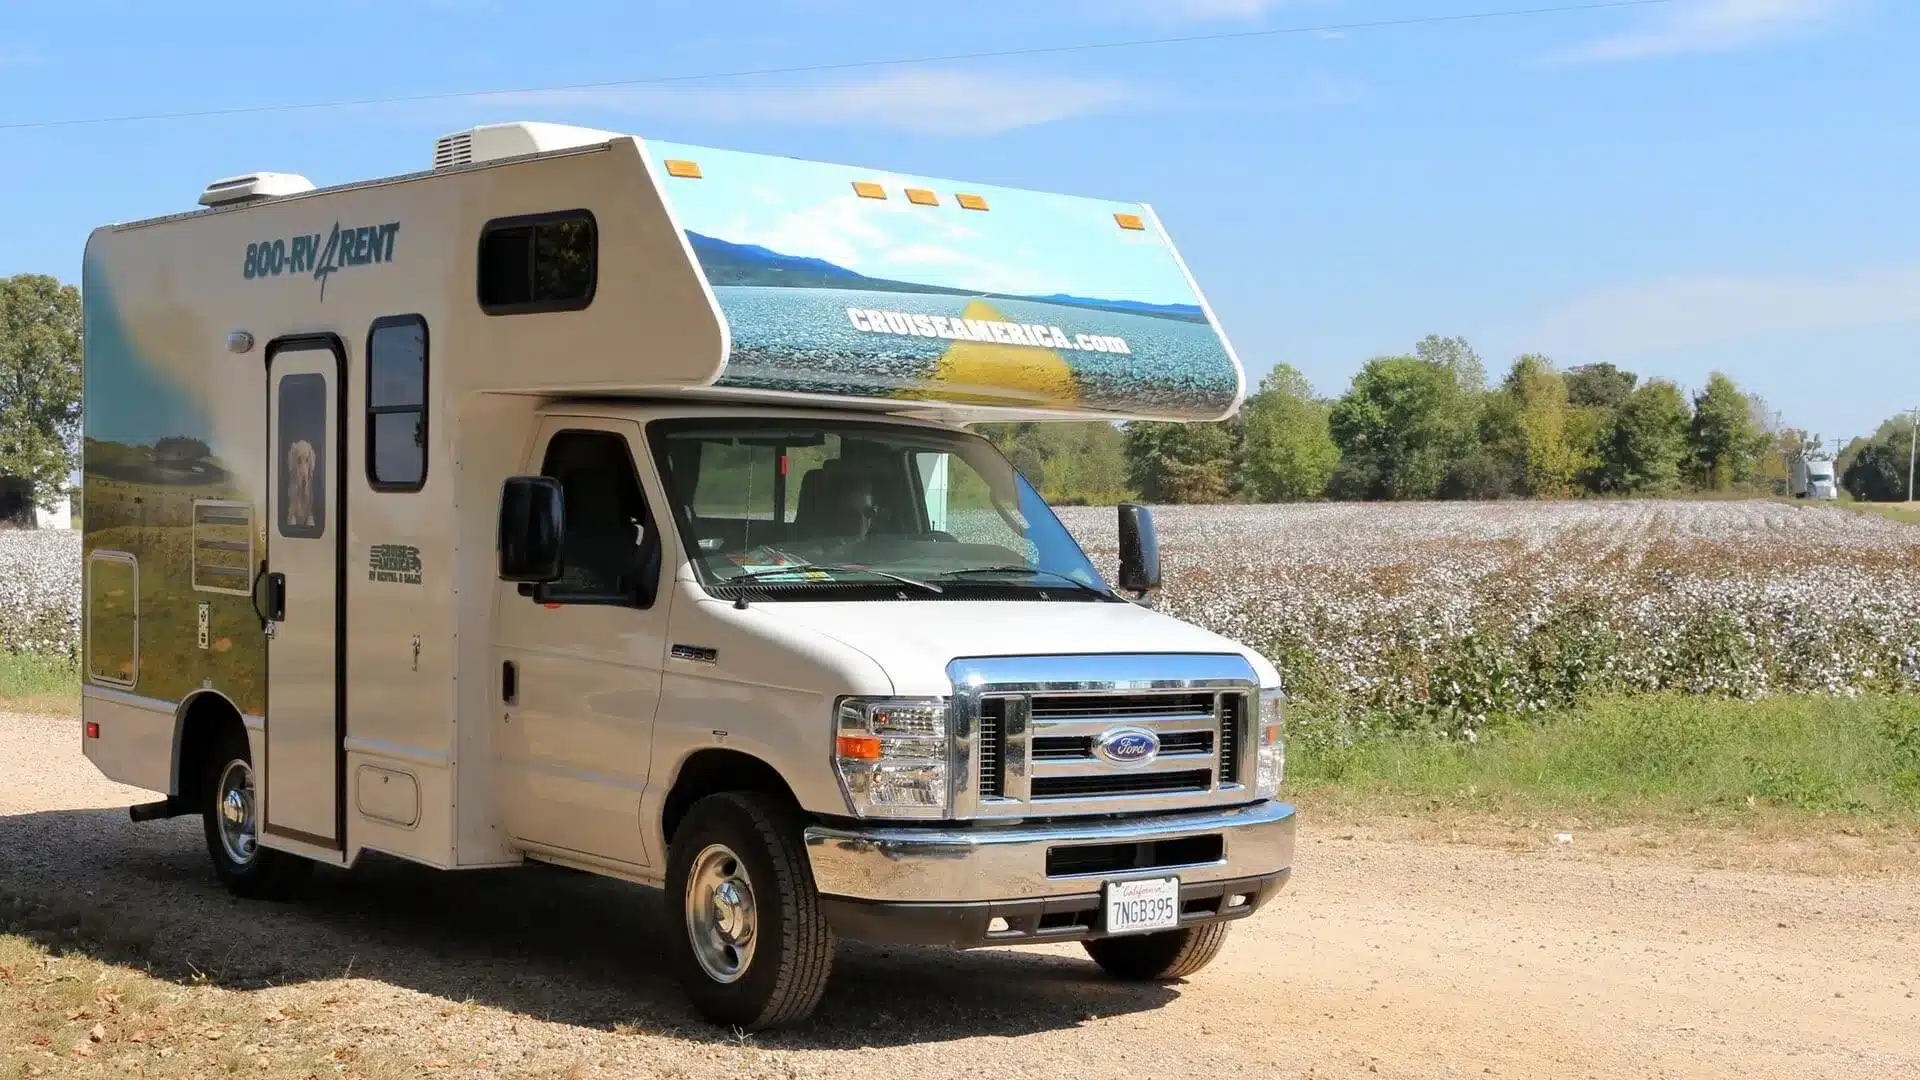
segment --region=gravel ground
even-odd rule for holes
[[[1885,1077],[1920,1076],[1920,891],[1904,872],[1814,875],[1710,867],[1681,857],[1600,851],[1584,841],[1521,852],[1413,838],[1389,828],[1305,825],[1293,888],[1236,933],[1222,961],[1182,985],[1151,989],[1106,983],[1074,947],[953,953],[842,946],[835,981],[815,1022],[797,1031],[739,1040],[700,1025],[663,973],[656,898],[632,887],[547,868],[456,876],[371,857],[351,873],[321,872],[308,896],[286,905],[235,902],[212,882],[196,820],[131,825],[122,807],[147,796],[103,780],[77,752],[77,721],[0,715],[0,917],[28,922],[42,942],[177,981],[188,995],[241,995],[296,1021],[274,1030],[334,1047],[334,1059],[408,1062],[401,1075],[624,1077],[1185,1077]]]

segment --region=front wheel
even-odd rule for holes
[[[1112,977],[1131,981],[1170,981],[1195,974],[1214,960],[1223,948],[1230,926],[1223,921],[1167,932],[1089,940],[1083,943],[1090,957]]]
[[[666,897],[672,921],[671,958],[683,987],[699,1011],[714,1023],[752,1031],[798,1022],[810,1015],[824,992],[833,959],[834,939],[822,913],[796,819],[784,803],[758,793],[722,793],[697,801],[675,833],[669,852]]]
[[[203,815],[207,845],[217,876],[230,891],[243,897],[284,898],[311,874],[312,861],[284,852],[267,849],[259,845],[259,803],[247,740],[243,730],[229,732],[206,762],[207,772],[202,788],[204,800]]]

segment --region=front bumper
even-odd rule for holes
[[[1290,873],[1295,837],[1294,807],[1271,801],[1241,807],[1128,818],[974,826],[812,826],[804,834],[816,884],[828,917],[843,936],[865,940],[964,945],[1007,941],[1094,937],[1102,934],[1101,887],[1107,881],[1174,876],[1181,880],[1182,925],[1248,916],[1281,890]]]

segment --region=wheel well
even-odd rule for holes
[[[245,736],[244,723],[238,710],[228,701],[217,694],[201,693],[190,700],[183,714],[181,735],[176,763],[178,796],[196,807],[207,794],[203,789],[207,780],[204,762],[217,746],[225,733],[236,729]]]
[[[798,801],[788,784],[774,768],[760,759],[739,751],[720,749],[706,749],[695,753],[684,762],[665,801],[662,816],[663,838],[670,843],[677,828],[693,805],[703,797],[724,792],[752,791],[780,797],[797,806]]]

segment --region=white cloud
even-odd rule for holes
[[[1877,268],[1829,278],[1753,277],[1696,277],[1612,287],[1573,300],[1545,317],[1534,337],[1549,350],[1623,354],[1659,352],[1756,339],[1783,332],[1851,330],[1920,322],[1920,265]]]
[[[491,101],[532,107],[587,108],[632,115],[661,116],[712,123],[783,123],[873,126],[932,134],[986,136],[1109,110],[1137,99],[1132,88],[1116,80],[1053,75],[906,71],[863,82],[783,88],[745,87],[649,87],[521,92],[491,96]]]
[[[1790,35],[1837,13],[1849,0],[1682,0],[1655,16],[1655,21],[1644,29],[1598,39],[1558,54],[1557,59],[1570,62],[1609,62],[1675,54],[1730,52],[1773,41]]]

